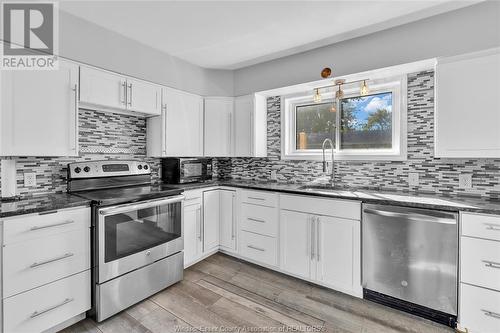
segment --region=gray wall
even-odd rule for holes
[[[248,93],[313,81],[320,79],[320,70],[327,66],[332,68],[335,75],[344,75],[441,56],[455,55],[493,47],[500,46],[500,1],[489,1],[482,3],[368,35],[298,54],[274,60],[240,69],[235,72],[235,95],[243,95]]]
[[[232,96],[234,85],[234,71],[204,69],[162,52],[75,16],[61,11],[59,19],[60,23],[59,30],[59,54],[64,57],[96,66],[148,80],[175,88],[203,95],[209,95]]]

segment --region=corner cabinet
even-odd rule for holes
[[[197,95],[188,93],[174,89],[164,87],[162,93],[162,111],[160,116],[147,118],[147,155],[153,157],[184,157],[182,156],[196,157],[203,156],[203,98]]]
[[[0,111],[0,156],[78,156],[78,65],[68,61],[60,60],[58,70],[38,71],[1,71]]]
[[[257,94],[236,97],[234,103],[234,120],[233,124],[234,128],[233,132],[234,134],[233,140],[234,152],[234,157],[267,157],[267,103],[265,97]]]
[[[227,251],[232,252],[236,251],[237,226],[236,225],[236,200],[237,198],[235,190],[223,189],[219,190],[220,200],[220,215],[219,222],[220,220],[219,235],[219,241],[221,249]]]
[[[500,89],[500,48],[463,55],[438,59],[436,70],[436,81],[435,140],[435,157],[444,158],[500,158],[500,100],[496,98]]]
[[[161,111],[161,86],[146,81],[135,79],[122,75],[104,70],[86,66],[80,66],[80,106],[87,109],[137,114],[138,113],[146,115],[160,115]]]
[[[234,103],[233,98],[223,97],[209,97],[204,99],[204,155],[210,157],[229,157],[233,155],[232,136],[232,125],[234,109]]]

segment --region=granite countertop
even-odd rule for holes
[[[333,189],[320,185],[303,187],[307,184],[265,182],[246,180],[229,180],[219,180],[202,183],[198,183],[177,185],[169,185],[187,190],[203,188],[215,186],[227,186],[241,188],[272,191],[294,194],[299,194],[353,200],[361,201],[365,203],[388,204],[420,208],[426,208],[456,212],[461,211],[465,211],[500,215],[500,199],[491,199],[479,197],[455,196],[446,196],[429,193],[403,192],[393,191],[389,191],[378,189],[337,188]]]
[[[4,218],[19,215],[44,212],[67,208],[83,206],[89,206],[91,201],[80,197],[65,193],[61,193],[59,194],[52,194],[36,196],[21,199],[21,200],[9,202],[0,202],[0,218]]]

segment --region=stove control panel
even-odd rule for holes
[[[107,177],[114,176],[141,175],[147,175],[151,173],[150,166],[146,163],[142,161],[125,161],[117,160],[111,161],[105,160],[107,161],[89,161],[72,163],[68,164],[68,179],[85,178]]]

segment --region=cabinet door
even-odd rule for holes
[[[205,121],[204,130],[204,152],[205,156],[214,157],[227,157],[232,155],[232,134],[233,98],[206,98],[204,102],[204,117]]]
[[[234,108],[234,135],[233,139],[234,145],[234,156],[239,157],[248,157],[253,155],[254,127],[254,103],[253,94],[248,96],[240,96],[235,99]]]
[[[439,59],[436,70],[435,156],[453,158],[500,158],[500,99],[494,98],[500,90],[500,47],[498,49],[454,57]]]
[[[236,192],[229,190],[220,190],[220,245],[226,249],[232,251],[236,250],[236,213],[235,209],[236,197]]]
[[[300,277],[308,279],[311,277],[312,255],[312,243],[311,239],[312,233],[312,219],[308,214],[291,211],[282,210],[280,213],[280,265],[283,270]]]
[[[219,190],[213,190],[209,191],[205,191],[203,195],[203,251],[204,253],[208,252],[217,248],[219,244],[219,231],[220,209],[220,194]]]
[[[317,265],[316,279],[334,289],[349,292],[359,289],[361,284],[360,265],[360,222],[358,221],[325,216],[315,216],[316,223],[315,258]]]
[[[122,76],[106,71],[83,66],[80,69],[80,80],[81,84],[80,91],[80,102],[84,105],[89,105],[107,108],[122,109],[126,109],[127,104],[126,91],[126,78]]]
[[[192,157],[203,156],[203,100],[201,96],[196,95],[168,88],[164,88],[164,110],[166,118],[165,121],[165,137],[166,156],[183,157],[187,156]]]
[[[78,65],[61,60],[59,69],[46,71],[1,71],[1,105],[0,122],[1,126],[0,137],[0,154],[4,156],[78,156]]]
[[[192,204],[194,205],[185,206],[184,209],[184,267],[188,267],[198,259],[201,255],[202,250],[201,217],[201,204]]]
[[[160,86],[144,81],[127,78],[127,109],[131,111],[139,112],[152,115],[160,115],[161,111],[161,86]]]

